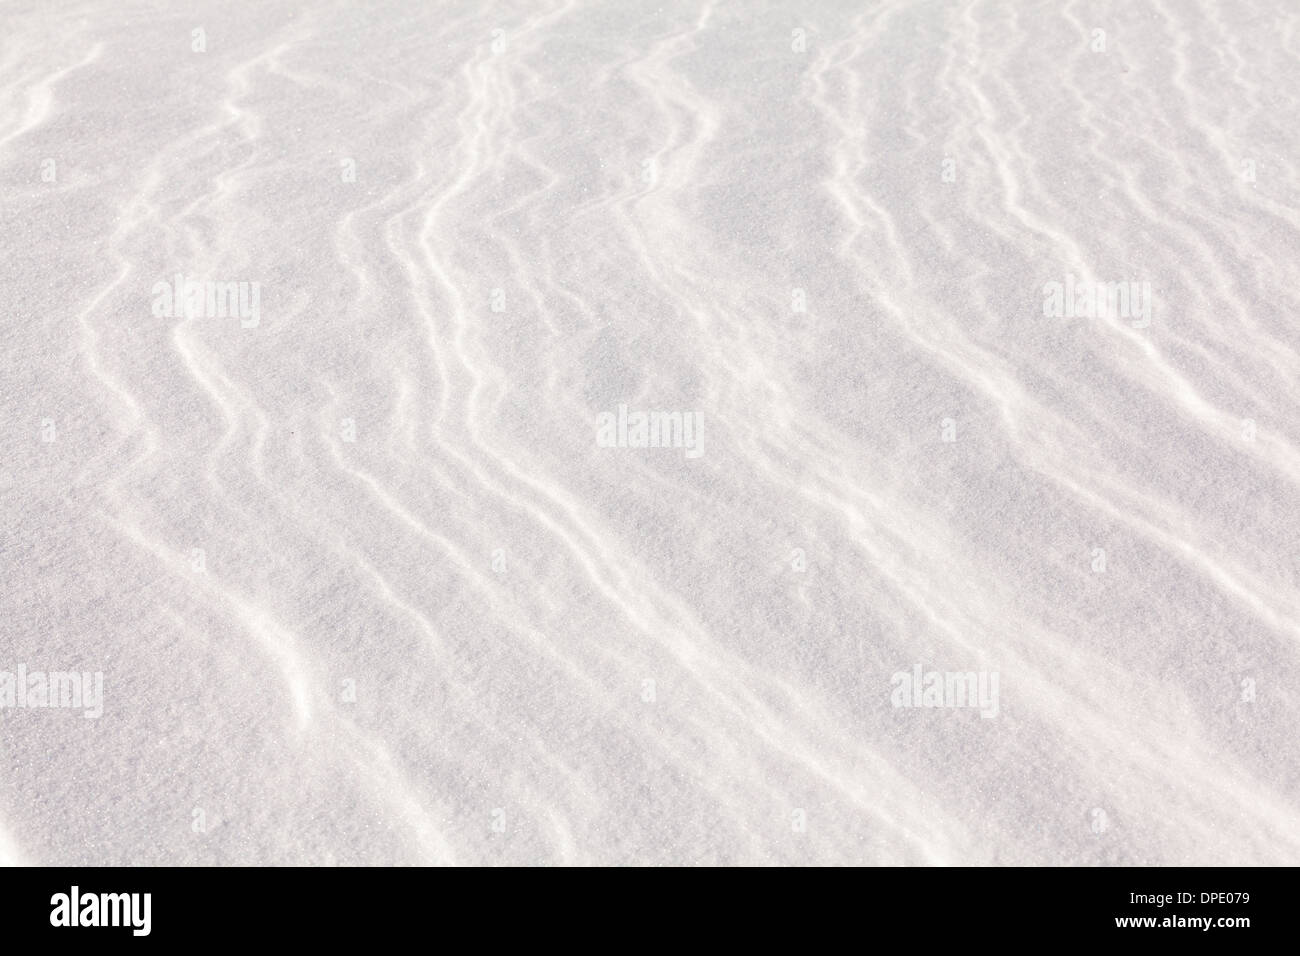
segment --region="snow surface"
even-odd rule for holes
[[[35,864],[1300,864],[1300,170],[1300,7],[1292,0],[1015,0],[845,2],[33,2],[0,4],[0,671],[103,673],[103,716],[70,707],[0,707],[0,861]],[[1066,281],[1147,283],[1151,317],[1044,316],[1045,287]],[[698,448],[604,447],[597,421],[623,406],[698,418]],[[996,674],[996,715],[968,707],[898,707],[896,673]],[[257,316],[187,315],[156,291],[176,276],[258,286]]]

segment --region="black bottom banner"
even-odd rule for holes
[[[796,878],[769,872],[588,872],[569,870],[544,874],[474,871],[452,873],[419,869],[113,869],[44,868],[0,870],[6,944],[117,943],[133,946],[194,941],[210,944],[284,941],[302,945],[372,944],[426,930],[454,944],[464,938],[503,941],[517,934],[534,941],[606,943],[626,935],[649,941],[736,943],[750,937],[765,944],[834,945],[847,939],[952,944],[1128,939],[1136,944],[1236,946],[1291,938],[1293,869],[893,869],[800,873]]]

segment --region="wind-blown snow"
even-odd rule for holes
[[[97,2],[0,6],[0,671],[103,673],[103,716],[60,707],[0,706],[0,862],[43,864],[1294,864],[1300,861],[1300,336],[1299,7],[1291,0],[1018,0],[738,3],[147,3]],[[995,709],[894,706],[916,670],[997,676]],[[175,278],[243,284],[244,312],[193,315],[163,295]],[[697,447],[633,447],[638,411],[698,423]],[[1089,318],[1075,290],[1135,282],[1130,314]],[[1069,289],[1073,315],[1044,315],[1051,282]]]

